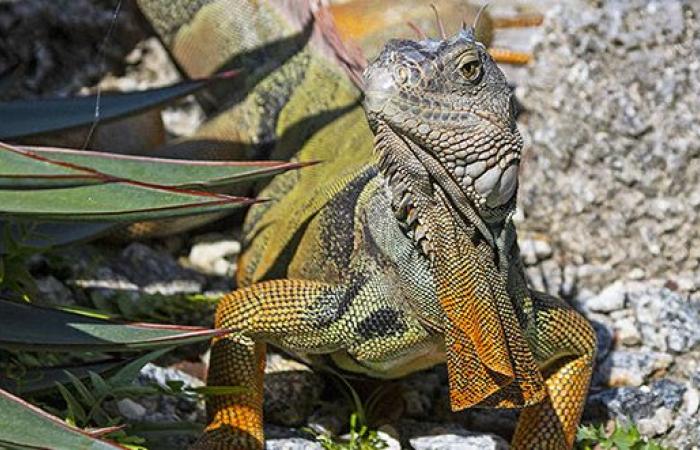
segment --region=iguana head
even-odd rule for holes
[[[371,126],[377,137],[377,146],[382,164],[394,164],[397,160],[390,154],[396,151],[396,143],[405,144],[422,164],[431,179],[444,189],[453,202],[466,199],[486,223],[501,220],[514,204],[522,140],[516,128],[512,90],[508,85],[503,74],[491,58],[483,45],[475,39],[472,31],[463,29],[454,37],[444,40],[427,39],[422,41],[398,40],[389,41],[382,52],[367,68],[364,74],[365,93],[364,106]],[[383,167],[393,172],[395,168]],[[389,140],[395,144],[386,145]]]

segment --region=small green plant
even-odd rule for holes
[[[388,447],[387,443],[379,437],[377,431],[371,430],[359,420],[357,414],[353,413],[350,418],[350,430],[348,438],[335,437],[328,433],[315,434],[316,439],[325,450],[380,450]]]
[[[15,225],[10,223],[5,223],[2,232],[0,248],[4,246],[4,252],[0,252],[0,293],[4,290],[10,291],[14,296],[25,301],[29,301],[38,291],[34,280],[28,269],[28,262],[30,257],[38,251],[22,245],[21,240],[25,239],[30,233],[29,227],[25,224],[16,224],[17,230],[23,237],[18,240],[13,236],[12,229]],[[8,298],[12,298],[11,294]]]
[[[607,450],[668,450],[656,442],[643,437],[641,435],[635,424],[631,422],[623,423],[616,420],[610,430],[606,430],[603,425],[594,426],[594,425],[579,427],[576,438],[577,440],[577,449],[584,450],[602,449]]]

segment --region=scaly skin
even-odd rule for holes
[[[563,301],[527,289],[511,216],[515,206],[519,154],[522,144],[515,124],[511,93],[502,74],[472,33],[465,30],[447,41],[391,41],[366,71],[364,109],[354,108],[312,136],[296,157],[301,161],[322,159],[328,162],[299,172],[278,175],[261,194],[273,201],[252,207],[245,228],[246,250],[241,258],[238,278],[240,289],[223,298],[217,310],[216,326],[232,330],[232,334],[214,341],[208,382],[213,385],[244,385],[250,388],[245,394],[214,397],[209,404],[210,424],[195,449],[262,449],[262,391],[265,344],[270,343],[306,355],[329,355],[341,369],[390,379],[446,361],[448,369],[451,405],[454,411],[473,406],[522,409],[512,445],[517,449],[571,449],[590,380],[595,350],[595,336],[589,324]],[[366,139],[368,123],[375,137],[374,146]]]
[[[502,75],[481,46],[466,31],[446,42],[391,43],[367,71],[365,111],[357,105],[358,93],[319,38],[316,26],[292,55],[272,53],[277,62],[273,71],[258,70],[262,61],[238,60],[256,81],[243,101],[227,108],[228,93],[213,93],[220,110],[196,136],[229,156],[286,158],[295,153],[298,161],[322,160],[323,164],[276,177],[260,195],[273,200],[250,209],[244,232],[246,248],[239,265],[239,289],[221,300],[215,324],[234,332],[213,342],[209,385],[248,385],[246,394],[213,397],[208,405],[211,422],[195,449],[262,449],[262,386],[266,342],[309,355],[328,354],[341,368],[383,378],[393,378],[447,361],[452,407],[484,406],[523,409],[512,444],[519,449],[571,448],[587,390],[596,341],[590,326],[564,302],[527,289],[510,215],[514,207],[520,144],[511,109],[511,94]],[[235,55],[300,32],[310,15],[289,16],[277,3],[248,0],[137,0],[185,72],[194,77],[229,67]]]

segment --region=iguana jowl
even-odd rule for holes
[[[212,397],[209,406],[211,422],[196,449],[256,449],[262,447],[262,391],[265,343],[269,342],[302,354],[327,354],[343,369],[391,379],[447,360],[452,409],[476,406],[523,409],[512,443],[516,449],[570,449],[589,385],[595,349],[595,335],[586,320],[562,301],[527,289],[511,217],[514,208],[521,140],[515,124],[511,93],[501,72],[469,30],[463,30],[449,40],[391,41],[365,72],[364,110],[375,139],[373,156],[351,136],[367,132],[365,118],[357,108],[314,136],[298,158],[335,157],[327,165],[277,177],[262,194],[273,201],[252,208],[246,230],[247,249],[240,261],[239,284],[244,287],[221,299],[215,325],[235,332],[213,342],[209,380],[211,385],[246,385],[251,389],[244,394]]]

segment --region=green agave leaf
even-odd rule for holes
[[[17,223],[16,221],[8,222],[0,219],[0,230],[9,229],[9,233],[14,243],[20,247],[29,248],[36,250],[41,250],[76,242],[85,241],[106,233],[120,226],[112,222],[35,222]],[[4,239],[0,239],[0,255],[10,252]]]
[[[37,407],[26,402],[20,398],[0,389],[0,447],[7,446],[25,448],[36,448],[62,450],[86,449],[93,450],[111,450],[124,449],[124,447],[94,437],[89,433],[70,426],[58,418],[49,414]]]
[[[0,115],[3,119],[0,123],[0,139],[7,139],[88,125],[94,121],[97,95],[79,97],[43,99],[35,100],[20,100],[8,102],[0,102]],[[178,98],[194,93],[216,81],[233,78],[237,72],[231,71],[210,78],[180,82],[169,86],[136,92],[101,94],[99,101],[99,121],[107,121],[161,105]]]
[[[38,351],[89,351],[93,352],[112,351],[133,351],[151,348],[159,348],[185,344],[205,340],[217,335],[225,334],[226,330],[216,330],[197,327],[163,325],[144,323],[118,323],[36,306],[0,300],[0,347]]]
[[[109,184],[53,189],[31,190],[0,190],[0,216],[4,215],[36,220],[51,221],[95,221],[100,222],[135,221],[194,215],[217,212],[236,208],[254,203],[253,199],[206,192],[156,186],[130,182],[118,182]]]
[[[292,163],[273,161],[252,162],[248,161],[204,161],[182,160],[122,155],[111,153],[54,148],[9,146],[0,142],[0,188],[13,189],[68,187],[108,183],[123,180],[173,187],[204,187],[223,186],[262,176],[272,176],[287,170],[298,168],[308,164]]]

